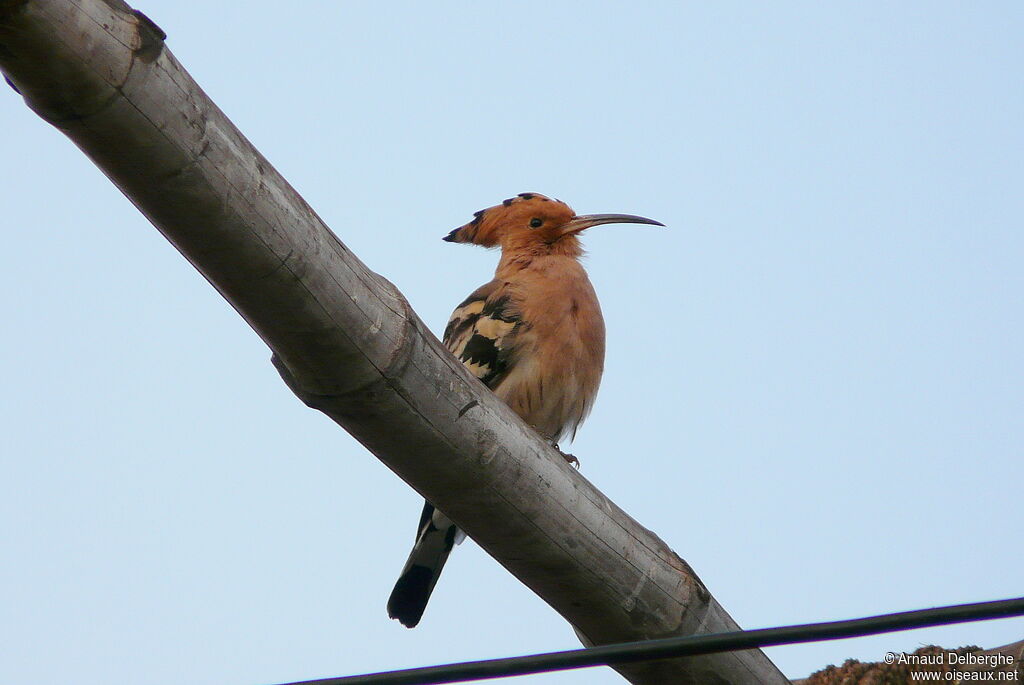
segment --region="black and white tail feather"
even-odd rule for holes
[[[413,628],[419,623],[434,587],[453,547],[464,539],[465,535],[450,519],[428,502],[425,502],[415,543],[413,548],[390,597],[387,606],[389,617],[398,620],[408,628]]]
[[[488,298],[500,285],[494,281],[478,289],[455,309],[445,330],[444,343],[477,377],[493,390],[501,383],[509,369],[509,351],[520,323],[517,315],[510,311],[507,298]],[[399,621],[410,629],[419,623],[434,587],[453,547],[465,538],[465,534],[446,516],[429,502],[425,502],[417,531],[416,541],[391,595],[387,607],[389,616]]]

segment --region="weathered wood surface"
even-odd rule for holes
[[[682,559],[597,490],[490,393],[445,350],[390,283],[365,267],[200,89],[165,46],[160,28],[118,0],[0,0],[0,67],[34,111],[76,143],[231,304],[273,351],[275,364],[295,394],[339,423],[396,473],[458,522],[481,546],[568,620],[589,644],[733,630],[738,627]],[[785,683],[785,679],[760,650],[622,666],[619,671],[634,683]]]

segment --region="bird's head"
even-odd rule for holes
[[[444,239],[450,242],[471,243],[487,247],[499,246],[505,251],[527,251],[535,253],[561,253],[577,256],[581,252],[577,236],[581,231],[600,224],[631,223],[663,225],[659,222],[639,216],[620,214],[577,215],[566,203],[535,193],[522,193],[505,201],[501,204],[476,212],[472,221],[450,232]]]

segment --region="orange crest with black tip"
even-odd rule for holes
[[[575,214],[571,208],[563,202],[535,193],[521,193],[515,197],[504,200],[501,204],[476,212],[472,221],[451,231],[443,240],[450,242],[477,244],[488,248],[504,244],[513,235],[533,235],[542,240],[555,240],[558,236],[555,231],[573,218]]]

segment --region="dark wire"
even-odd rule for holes
[[[1024,615],[1024,597],[1013,599],[951,606],[881,615],[849,620],[624,643],[574,650],[489,660],[457,663],[362,675],[303,681],[285,685],[418,685],[504,677],[575,668],[599,666],[807,642],[839,639],[925,627]]]

